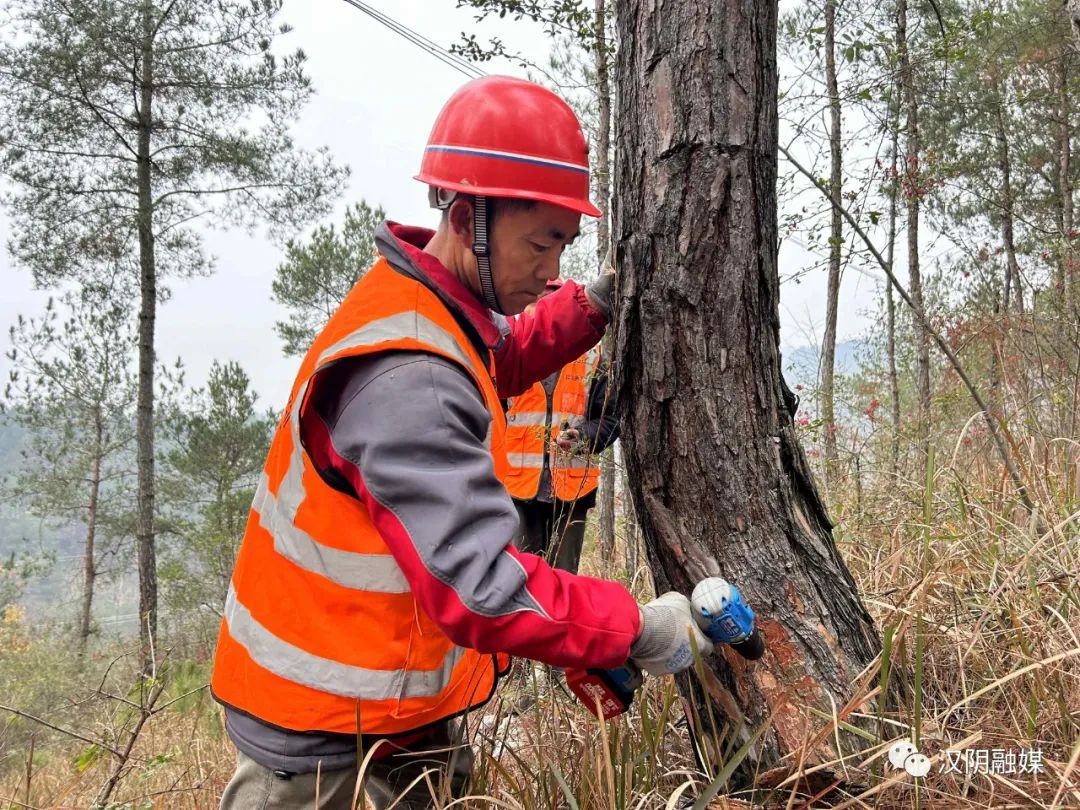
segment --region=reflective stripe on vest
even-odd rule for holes
[[[507,416],[507,421],[508,425],[523,426],[537,426],[546,427],[548,422],[548,416],[546,411],[519,411],[512,409]]]
[[[463,648],[455,646],[448,652],[441,668],[433,671],[412,671],[404,670],[386,671],[352,666],[309,654],[302,649],[279,639],[255,620],[247,608],[238,601],[234,589],[230,586],[225,607],[225,618],[231,635],[260,664],[278,676],[331,694],[367,700],[383,700],[401,696],[430,697],[439,693],[449,678],[451,671],[467,651]]]
[[[467,368],[472,365],[472,361],[453,336],[427,318],[414,311],[407,311],[366,324],[331,346],[320,354],[317,365],[321,366],[340,355],[344,355],[360,347],[375,347],[382,343],[392,342],[404,335],[415,335],[417,339],[450,355]]]
[[[372,734],[394,734],[408,731],[459,713],[488,699],[497,673],[506,667],[507,657],[486,655],[453,644],[415,602],[406,579],[362,502],[325,484],[300,443],[300,417],[315,373],[345,358],[386,351],[417,350],[439,355],[461,366],[477,385],[492,416],[486,439],[497,475],[505,476],[504,420],[491,374],[491,357],[482,358],[436,295],[380,260],[357,284],[307,352],[279,424],[256,493],[230,587],[211,683],[217,698],[268,723],[291,729],[354,733]]]
[[[592,456],[553,450],[549,436],[565,418],[569,420],[586,416],[588,384],[599,368],[601,354],[599,344],[560,372],[549,402],[548,395],[541,382],[536,383],[520,396],[513,398],[507,416],[506,442],[508,469],[505,481],[508,491],[516,498],[528,501],[538,496],[546,456],[551,475],[551,495],[562,500],[575,500],[592,492],[598,484],[599,468]]]
[[[261,476],[252,507],[259,517],[260,525],[273,536],[275,549],[283,556],[302,568],[325,577],[343,586],[356,589],[389,593],[407,593],[409,588],[403,573],[392,556],[377,554],[366,554],[342,550],[319,544],[307,534],[294,526],[290,515],[281,507],[279,499],[269,492],[266,474]],[[287,484],[283,480],[282,489]]]
[[[541,468],[545,456],[541,454],[520,453],[511,451],[507,453],[507,459],[511,468],[517,467],[522,468]],[[589,456],[573,456],[560,462],[560,466],[575,469],[590,469],[595,465]]]

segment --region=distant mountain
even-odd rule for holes
[[[810,385],[816,384],[818,377],[820,350],[819,345],[781,348],[782,369],[786,380],[789,385],[801,384]],[[836,344],[836,372],[842,374],[852,374],[858,371],[860,359],[858,353],[865,346],[862,340],[850,340]]]
[[[0,478],[10,471],[15,469],[18,464],[25,435],[25,431],[19,426],[0,416]]]

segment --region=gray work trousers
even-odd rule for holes
[[[430,736],[388,756],[369,763],[365,775],[365,787],[368,798],[377,810],[384,810],[398,800],[394,810],[422,810],[436,806],[432,792],[448,801],[465,795],[473,765],[473,753],[469,745],[462,741],[463,723],[455,721],[434,730]],[[300,808],[307,810],[354,810],[353,797],[356,790],[357,768],[349,768],[315,773],[293,774],[284,779],[238,751],[237,767],[221,798],[221,810],[282,810]],[[355,807],[363,810],[363,799],[359,798]]]

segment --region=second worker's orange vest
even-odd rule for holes
[[[531,500],[538,496],[545,458],[551,471],[552,495],[559,500],[574,501],[592,492],[597,488],[600,470],[594,456],[587,453],[576,454],[554,449],[550,439],[552,432],[558,432],[563,421],[585,416],[589,384],[598,371],[601,355],[599,345],[562,369],[550,400],[541,382],[534,383],[525,393],[511,399],[507,415],[506,443],[508,468],[504,482],[511,495],[519,500]]]
[[[315,341],[302,364],[271,445],[234,570],[220,632],[211,685],[216,698],[267,723],[291,730],[390,735],[411,731],[485,702],[493,692],[497,675],[510,663],[505,656],[492,656],[455,645],[417,603],[402,572],[362,502],[325,484],[300,443],[300,416],[312,378],[321,369],[344,358],[386,351],[417,350],[444,357],[466,370],[481,392],[492,417],[488,440],[497,476],[505,477],[504,418],[492,378],[490,353],[482,358],[443,303],[424,285],[395,271],[383,258],[358,282]]]

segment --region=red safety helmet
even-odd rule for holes
[[[481,196],[518,198],[545,202],[598,218],[602,212],[589,201],[588,147],[579,122],[569,105],[546,88],[524,80],[503,76],[488,76],[468,82],[455,93],[443,107],[430,134],[417,180],[439,189]]]

